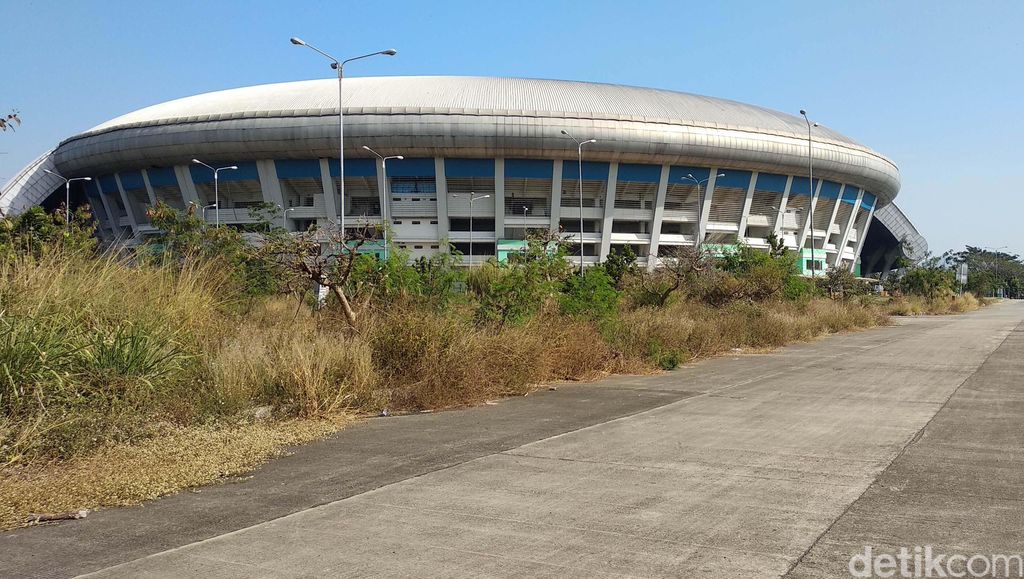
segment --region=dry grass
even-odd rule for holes
[[[120,444],[104,447],[93,453],[62,462],[6,468],[0,471],[0,530],[24,525],[30,513],[58,513],[90,508],[133,505],[181,490],[247,472],[269,459],[280,455],[286,447],[325,437],[342,427],[346,420],[341,416],[328,420],[293,420],[271,423],[258,423],[224,427],[201,426],[185,428],[163,425],[161,435],[136,444]]]
[[[683,300],[664,308],[631,310],[600,323],[561,315],[552,303],[521,325],[478,325],[469,306],[443,310],[413,301],[397,301],[379,309],[365,306],[356,333],[327,312],[320,318],[286,297],[257,300],[244,313],[221,267],[208,263],[177,267],[137,266],[119,261],[54,256],[0,267],[0,370],[0,526],[20,524],[29,511],[53,512],[134,503],[249,470],[289,445],[308,441],[338,429],[348,414],[458,407],[501,396],[522,394],[546,381],[591,379],[608,373],[645,373],[739,348],[764,349],[829,333],[885,323],[885,314],[863,304],[814,300],[808,302],[734,303],[720,308]],[[272,419],[251,425],[247,417],[260,405],[272,408]]]
[[[901,316],[930,315],[943,315],[963,313],[974,311],[987,304],[977,299],[973,294],[968,292],[961,295],[953,295],[934,298],[930,299],[919,296],[903,296],[891,298],[883,307],[888,315]]]
[[[679,301],[665,308],[642,308],[623,314],[610,333],[610,341],[622,352],[624,360],[645,361],[666,368],[697,359],[716,355],[736,348],[759,349],[775,348],[792,342],[808,340],[823,334],[887,324],[887,316],[877,310],[854,303],[821,299],[800,303],[784,301],[763,303],[736,302],[720,309],[695,302]]]

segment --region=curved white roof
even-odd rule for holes
[[[806,138],[806,126],[803,118],[756,106],[723,99],[666,90],[619,85],[568,81],[510,78],[431,76],[397,77],[358,77],[344,80],[344,103],[346,114],[365,112],[384,113],[501,114],[655,122],[723,129],[736,129]],[[128,113],[86,131],[82,136],[118,129],[176,123],[248,118],[326,115],[337,114],[337,80],[325,79],[253,86],[207,93],[173,100]],[[815,129],[815,139],[863,147],[858,143],[825,127]]]

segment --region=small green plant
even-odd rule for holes
[[[613,277],[607,273],[605,268],[593,267],[585,270],[582,276],[570,276],[563,284],[559,300],[561,311],[567,315],[602,320],[611,318],[617,312],[620,294],[616,289]]]
[[[636,263],[637,256],[631,247],[627,245],[625,248],[612,251],[601,265],[605,272],[612,280],[615,286],[621,288],[624,279],[628,276],[634,276],[639,273],[639,269]]]

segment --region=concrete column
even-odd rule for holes
[[[811,217],[814,212],[823,181],[824,180],[819,180],[818,187],[811,189],[811,197],[809,205],[809,209],[805,217],[805,221],[802,228],[798,242],[798,248],[803,249],[810,231],[813,226]]]
[[[563,160],[556,160],[553,162],[552,181],[552,185],[550,201],[550,228],[553,233],[559,231],[560,225],[561,193]]]
[[[664,208],[667,192],[667,188],[670,171],[670,165],[666,164],[662,166],[656,197],[656,200],[651,230],[651,237],[648,255],[648,262],[647,266],[648,270],[653,270],[656,263],[659,249],[660,235],[663,220]]]
[[[746,230],[750,208],[752,204],[758,172],[754,170],[751,174],[750,180],[743,207],[739,224],[738,239],[741,241],[745,241],[746,235]]]
[[[840,242],[837,246],[837,252],[832,266],[838,266],[847,245],[852,228],[855,222],[857,213],[861,204],[863,196],[863,190],[858,190],[858,195],[846,224],[844,225]]]
[[[777,236],[781,237],[784,221],[784,217],[793,180],[793,176],[789,174],[779,206],[774,230]]]
[[[437,206],[438,234],[439,240],[447,239],[449,235],[450,227],[447,203],[448,199],[448,194],[444,158],[438,157],[434,159],[435,163],[435,184],[437,195]]]
[[[324,208],[327,220],[335,220],[339,217],[338,206],[338,199],[330,172],[329,163],[329,159],[323,158],[319,160],[322,185],[323,189]]]
[[[709,219],[711,206],[713,201],[713,194],[718,172],[717,167],[712,167],[709,174],[709,178],[707,182],[704,186],[704,202],[699,216],[697,237],[696,242],[702,243],[706,237],[706,233]]]
[[[854,252],[854,258],[851,262],[850,271],[852,272],[859,257],[866,238],[867,232],[872,220],[874,211],[877,204],[877,198],[876,202],[869,211],[867,218],[864,223],[863,230],[858,232],[858,239],[856,248]]]
[[[147,172],[144,168],[141,172],[145,187],[152,207],[155,207],[158,201],[154,190],[151,185]]]
[[[96,188],[97,196],[103,208],[106,215],[106,221],[111,233],[111,237],[115,239],[119,237],[121,229],[119,224],[104,193],[103,193],[98,180],[94,180],[93,182]]]
[[[832,211],[830,218],[826,227],[826,240],[831,237],[830,232],[831,228],[835,221],[837,216],[843,194],[844,194],[846,185],[842,183]]]
[[[114,175],[116,184],[118,189],[118,193],[125,207],[127,215],[132,227],[133,233],[138,233],[139,226],[138,225],[139,221],[136,216],[133,208],[125,192],[120,179],[119,174],[115,173]]]
[[[598,258],[599,261],[603,261],[607,258],[610,248],[615,209],[614,205],[616,192],[617,180],[618,163],[611,163],[609,169],[605,205],[605,213],[602,225],[600,247]],[[582,181],[583,176],[579,175]]]
[[[495,161],[495,172],[494,177],[495,183],[494,206],[494,231],[496,240],[504,238],[504,224],[505,220],[504,197],[504,158],[497,158]]]
[[[275,165],[273,160],[259,160],[256,164],[264,202],[280,207],[282,212],[286,209],[280,184],[277,174]]]
[[[191,176],[190,167],[187,165],[176,165],[174,170],[186,209],[190,203],[195,204],[197,216],[201,217],[203,202],[198,196],[196,188]]]

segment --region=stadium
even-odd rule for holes
[[[65,201],[64,177],[92,177],[72,184],[72,205],[89,202],[97,219],[101,238],[132,243],[154,232],[146,208],[160,201],[233,227],[251,221],[250,208],[264,202],[280,207],[280,224],[293,231],[345,221],[346,227],[388,222],[394,243],[416,257],[456,248],[475,263],[521,249],[528,229],[562,230],[587,263],[597,263],[613,251],[629,246],[643,263],[653,266],[674,247],[702,242],[715,249],[742,243],[767,249],[767,237],[773,232],[802,257],[804,274],[839,266],[862,274],[887,271],[901,254],[914,259],[926,253],[927,244],[894,202],[900,186],[898,167],[884,156],[822,125],[811,131],[814,182],[808,180],[808,128],[803,118],[733,101],[665,90],[569,81],[472,77],[371,77],[344,80],[344,203],[339,195],[338,81],[329,79],[245,87],[182,98],[129,113],[68,138],[25,168],[0,190],[0,207],[6,215],[37,205],[54,208]],[[214,173],[193,158],[213,167],[238,167],[220,172],[215,196]]]

